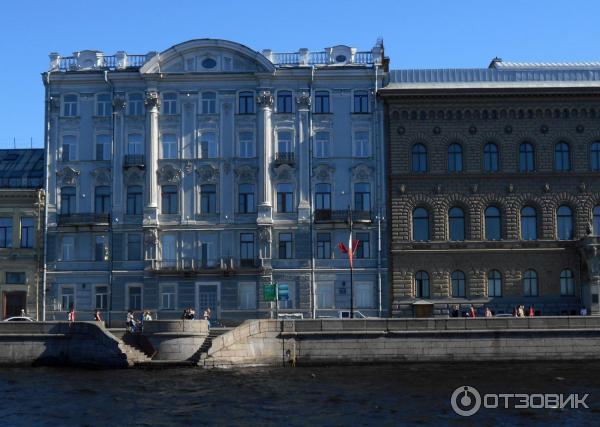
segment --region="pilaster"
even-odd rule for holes
[[[298,171],[299,175],[298,196],[299,201],[298,208],[298,222],[307,224],[310,220],[310,180],[309,159],[310,153],[309,148],[310,144],[309,113],[311,102],[310,93],[306,90],[296,97],[297,113],[298,139]]]
[[[258,124],[258,146],[260,186],[257,224],[272,224],[272,186],[270,172],[270,165],[272,158],[272,143],[271,139],[272,131],[272,119],[273,97],[270,91],[264,90],[258,94],[257,100],[260,110]]]
[[[159,141],[159,135],[158,116],[160,105],[160,100],[158,92],[154,91],[150,91],[146,93],[145,104],[146,108],[147,134],[148,141],[145,145],[146,165],[146,176],[145,195],[146,205],[144,211],[144,225],[156,225],[158,221],[158,194],[157,177],[158,163]]]

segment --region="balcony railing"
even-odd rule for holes
[[[72,214],[58,214],[58,225],[89,225],[108,224],[110,219],[108,213],[76,213]]]
[[[181,258],[177,260],[153,260],[152,265],[152,270],[156,272],[189,273],[195,273],[205,272],[225,270],[229,268],[225,260],[221,259],[202,260],[191,258]]]
[[[295,153],[293,152],[279,152],[275,153],[275,163],[276,165],[285,164],[295,164]]]
[[[124,160],[123,165],[125,167],[143,167],[145,164],[145,159],[143,154],[128,154],[124,156]]]
[[[334,222],[338,223],[343,222],[347,222],[349,218],[349,211],[347,210],[316,209],[314,212],[314,222]],[[372,220],[370,211],[351,211],[352,217],[353,222],[371,222]]]

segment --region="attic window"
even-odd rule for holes
[[[346,61],[347,59],[348,58],[344,55],[337,55],[335,58],[336,62],[341,63]]]
[[[211,58],[206,58],[201,63],[203,68],[210,69],[214,68],[217,64],[215,60]]]

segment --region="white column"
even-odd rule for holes
[[[157,178],[159,145],[158,134],[158,114],[160,106],[159,97],[158,93],[154,91],[147,92],[145,101],[147,122],[147,131],[145,149],[146,184],[145,189],[146,206],[144,214],[144,224],[150,225],[157,223],[158,193]]]
[[[298,214],[298,222],[308,222],[310,219],[310,175],[311,171],[309,169],[310,163],[309,159],[310,153],[309,147],[310,143],[309,113],[311,102],[310,94],[308,91],[304,91],[296,97],[297,110],[298,136],[298,145],[297,149],[298,157],[298,162],[297,166],[299,183],[298,188],[299,195]]]
[[[272,223],[272,186],[270,172],[270,165],[272,158],[272,143],[271,138],[272,130],[271,119],[273,103],[273,97],[270,91],[261,91],[257,98],[260,110],[258,124],[258,130],[259,134],[257,140],[259,160],[260,188],[260,202],[258,208],[258,223],[267,224]]]

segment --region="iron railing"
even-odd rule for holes
[[[123,163],[124,167],[135,167],[144,166],[145,164],[145,158],[143,154],[128,154],[124,156],[124,161]]]
[[[275,164],[279,165],[280,164],[294,164],[295,162],[295,153],[293,152],[278,152],[276,153],[275,154]]]

